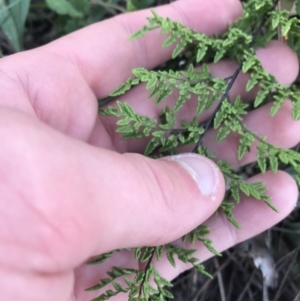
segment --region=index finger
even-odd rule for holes
[[[173,49],[172,47],[162,48],[161,44],[166,37],[157,34],[157,30],[150,32],[144,37],[133,42],[128,40],[129,36],[139,29],[147,23],[146,18],[150,16],[152,12],[148,9],[142,11],[124,14],[99,23],[94,24],[78,31],[70,34],[43,47],[42,49],[59,54],[76,65],[83,75],[97,97],[102,98],[106,96],[115,89],[129,77],[130,77],[132,68],[141,67],[152,69],[170,58]],[[208,1],[190,0],[181,0],[155,9],[158,14],[180,22],[185,26],[197,31],[209,35],[221,33],[236,19],[242,14],[242,7],[240,1],[236,0],[212,0]]]

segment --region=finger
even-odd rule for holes
[[[272,202],[279,210],[278,214],[261,201],[256,200],[252,198],[244,196],[239,204],[235,206],[234,213],[235,217],[241,225],[241,229],[238,229],[231,224],[223,213],[219,213],[209,218],[205,223],[209,228],[211,232],[208,238],[212,240],[214,248],[218,251],[221,252],[268,229],[286,217],[292,210],[295,206],[298,196],[298,189],[294,180],[285,172],[280,171],[276,174],[269,172],[252,177],[248,182],[254,182],[263,181],[268,189],[267,194],[271,196]],[[170,267],[170,262],[166,259],[155,263],[157,268],[164,278],[171,280],[184,271],[192,267],[177,260],[175,269]],[[180,245],[190,249],[197,249],[197,251],[193,256],[203,261],[213,256],[201,242],[196,242],[195,244],[181,243]]]
[[[133,42],[128,41],[128,37],[147,23],[146,18],[151,16],[150,9],[126,14],[93,25],[71,34],[43,47],[42,49],[56,53],[71,61],[79,68],[89,84],[98,98],[103,98],[109,94],[129,77],[133,68],[140,67],[151,69],[164,62],[171,57],[172,49],[171,47],[163,49],[160,46],[166,37],[159,35],[159,30],[148,33],[146,37]],[[187,0],[183,1],[177,1],[168,5],[156,8],[156,12],[160,15],[182,23],[186,26],[200,32],[211,35],[220,33],[225,30],[229,24],[242,15],[242,7],[239,0],[214,0],[208,1]]]
[[[212,161],[198,155],[189,154],[185,156],[161,160],[154,160],[133,154],[122,155],[106,150],[96,148],[60,134],[37,120],[33,120],[26,116],[6,109],[0,109],[0,138],[3,144],[0,157],[1,195],[0,205],[1,221],[5,226],[0,228],[1,247],[0,262],[13,268],[41,273],[59,273],[75,267],[91,256],[114,249],[144,245],[160,244],[173,240],[190,231],[210,216],[220,204],[224,194],[224,181],[221,173]],[[22,256],[26,256],[26,261],[18,261]],[[20,148],[25,156],[20,156]]]
[[[296,55],[290,48],[283,44],[276,41],[271,41],[266,49],[258,49],[257,55],[266,71],[273,75],[281,85],[291,84],[296,78],[298,73],[299,67],[298,59]],[[123,96],[118,98],[130,104],[138,114],[154,119],[158,119],[161,113],[162,107],[167,105],[172,108],[177,99],[177,94],[175,93],[160,105],[154,105],[152,101],[148,99],[148,95],[149,91],[145,90],[144,85],[140,85]],[[245,88],[249,78],[249,74],[240,73],[229,94],[229,98],[233,100],[240,95],[243,101],[250,101],[254,99],[258,89],[257,88],[247,92]],[[149,140],[148,138],[144,139],[122,141],[121,134],[114,134],[112,142],[116,149],[122,152],[143,152]],[[113,117],[100,117],[101,121],[95,127],[90,140],[93,144],[99,144],[104,128],[111,133],[115,133],[116,129],[116,119]],[[225,78],[231,76],[238,67],[237,63],[229,61],[222,61],[218,63],[209,65],[210,71],[215,78]],[[177,127],[180,127],[180,120],[190,120],[194,117],[198,102],[196,97],[191,97],[177,115]],[[203,112],[199,118],[199,123],[203,122],[211,115],[217,104],[217,102],[212,108]]]

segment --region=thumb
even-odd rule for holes
[[[113,212],[119,221],[116,226],[114,235],[109,239],[115,248],[126,247],[159,245],[170,242],[182,236],[195,228],[213,214],[223,199],[225,188],[222,174],[214,162],[202,156],[190,153],[186,153],[156,160],[135,154],[118,155],[121,161],[118,165],[114,164],[109,171],[112,177],[118,177],[120,181],[115,181],[108,189],[117,192],[114,196],[115,204],[114,209],[108,206],[107,211]],[[107,192],[110,196],[113,192]]]
[[[177,239],[195,228],[211,216],[219,206],[224,196],[225,186],[223,176],[214,162],[202,156],[194,154],[184,154],[156,160],[148,158],[138,154],[120,154],[104,149],[97,149],[85,146],[87,155],[83,157],[77,156],[78,165],[72,173],[78,170],[88,178],[84,181],[85,187],[80,187],[76,184],[69,181],[70,189],[75,195],[70,198],[74,200],[81,195],[75,214],[85,221],[86,227],[81,233],[81,237],[76,239],[77,245],[72,247],[72,251],[77,250],[77,256],[88,254],[86,258],[116,249],[141,246],[161,245]],[[84,246],[85,252],[81,251]],[[78,150],[79,148],[71,147]]]
[[[13,116],[0,114],[2,122],[10,127],[11,131],[0,131],[0,139],[5,141],[0,161],[7,184],[1,194],[3,199],[12,198],[9,208],[3,204],[5,210],[4,222],[14,235],[0,230],[0,235],[14,238],[16,245],[29,246],[26,250],[19,248],[20,256],[26,251],[27,260],[22,263],[23,268],[52,272],[58,267],[63,270],[75,267],[91,256],[120,248],[163,244],[176,239],[190,231],[206,220],[217,209],[224,195],[224,182],[222,174],[214,163],[208,159],[196,154],[183,154],[156,160],[136,154],[121,154],[105,149],[100,149],[61,134],[36,120],[14,113]],[[13,259],[16,254],[11,258],[12,264],[19,261]],[[7,245],[7,256],[12,253]],[[14,158],[13,162],[6,158]]]

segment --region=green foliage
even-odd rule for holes
[[[127,0],[127,11],[134,11],[136,10],[145,8],[151,6],[153,3],[154,5],[155,0]]]
[[[297,15],[300,15],[300,1],[296,1],[296,6],[295,7]]]
[[[167,258],[174,267],[176,266],[176,261],[179,260],[193,267],[206,276],[212,278],[210,274],[206,272],[204,267],[197,258],[193,256],[196,251],[195,249],[188,249],[172,244],[167,244],[162,246],[154,247],[136,248],[134,254],[134,258],[141,263],[147,263],[145,269],[139,270],[113,267],[111,271],[107,272],[108,277],[102,279],[95,285],[86,289],[86,291],[100,290],[109,285],[114,289],[109,289],[91,301],[101,301],[108,300],[112,297],[124,293],[128,293],[128,301],[141,301],[154,300],[163,301],[167,298],[173,298],[173,295],[165,288],[172,287],[171,283],[160,275],[152,263],[154,255],[158,261]],[[212,242],[204,237],[210,233],[206,226],[202,225],[184,237],[183,242],[187,239],[194,242],[198,239],[216,255],[220,255],[212,246]],[[89,263],[94,264],[102,263],[112,256],[114,252],[109,252],[91,260]]]
[[[126,12],[125,8],[119,5],[120,0],[55,0],[45,0],[48,8],[53,11],[57,15],[54,21],[59,35],[63,35],[71,32],[93,23],[97,22],[111,15],[113,11]]]
[[[242,119],[242,115],[248,114],[245,109],[248,107],[248,104],[244,104],[238,96],[233,105],[225,99],[222,103],[220,109],[216,114],[214,120],[214,128],[219,129],[218,135],[216,141],[218,142],[224,139],[228,136],[230,132],[237,132],[241,133],[242,129],[242,125],[241,123]],[[246,137],[242,137],[247,141],[248,145],[250,140]],[[242,144],[245,146],[245,143]],[[241,155],[239,159],[241,159]],[[239,152],[240,154],[240,149]]]
[[[288,36],[288,43],[300,57],[300,21],[296,18],[289,18],[288,11],[275,11],[276,3],[270,0],[249,0],[244,5],[244,15],[229,27],[228,31],[219,36],[210,37],[185,27],[181,23],[172,21],[168,18],[162,18],[154,10],[152,16],[148,18],[149,23],[131,36],[131,40],[139,38],[151,31],[157,29],[166,37],[161,47],[172,47],[172,62],[179,58],[188,62],[184,71],[178,66],[172,69],[160,68],[153,70],[139,68],[132,70],[133,76],[113,92],[111,96],[116,97],[125,93],[135,86],[142,84],[149,91],[148,98],[153,99],[155,104],[162,107],[160,118],[152,120],[147,116],[142,116],[127,103],[118,101],[114,105],[99,109],[101,115],[117,117],[117,131],[125,139],[136,139],[147,137],[149,142],[144,151],[145,155],[155,158],[176,153],[179,147],[190,144],[194,145],[194,152],[213,159],[215,155],[207,148],[202,145],[203,138],[212,126],[217,132],[216,142],[221,141],[231,135],[238,137],[237,159],[242,160],[249,151],[256,149],[257,167],[262,173],[268,171],[277,172],[279,168],[288,167],[299,185],[300,183],[300,154],[295,151],[282,149],[269,143],[266,137],[260,137],[245,126],[243,119],[248,112],[273,100],[269,116],[274,116],[287,98],[293,103],[292,117],[296,120],[300,119],[300,93],[297,85],[283,86],[278,83],[275,77],[265,71],[255,54],[256,48],[265,46],[273,37]],[[119,293],[128,293],[128,301],[165,300],[172,297],[164,287],[171,286],[169,282],[160,276],[153,264],[153,257],[158,261],[166,259],[174,266],[180,261],[196,269],[209,277],[199,259],[195,257],[196,249],[184,248],[174,244],[168,244],[161,246],[136,248],[134,254],[136,260],[146,267],[140,270],[121,269],[115,268],[108,273],[109,277],[102,280],[90,289],[104,288],[108,284],[113,286],[114,290],[109,289],[94,300],[106,300]],[[226,162],[218,161],[217,163],[224,176],[228,189],[225,197],[216,214],[224,214],[235,227],[240,228],[239,221],[234,218],[234,206],[240,202],[242,195],[262,201],[275,211],[277,211],[267,193],[267,189],[262,182],[249,183]],[[229,93],[239,73],[246,73],[250,75],[245,90],[259,89],[252,106],[242,102],[241,97],[230,99]],[[213,248],[213,242],[207,238],[210,229],[204,225],[200,225],[182,238],[183,244],[190,245],[200,242],[214,255],[221,255]],[[229,78],[213,78],[207,64],[217,62],[224,58],[237,60],[239,66]],[[195,105],[195,113],[189,120],[179,118],[181,110],[189,104]],[[100,263],[112,256],[112,252],[94,258],[91,263]],[[199,115],[208,110],[209,116],[203,123],[199,123]],[[175,101],[164,104],[171,95]],[[300,1],[296,1],[297,10]],[[123,281],[117,282],[120,277]]]
[[[94,258],[87,263],[89,264],[99,264],[104,262],[109,258],[113,256],[114,252],[115,251],[113,251],[103,254],[100,255],[95,258]]]
[[[57,13],[61,15],[67,15],[74,18],[82,18],[87,11],[89,10],[90,2],[87,0],[45,0],[48,7]]]
[[[278,211],[275,206],[271,202],[270,197],[266,193],[266,187],[264,187],[264,183],[260,182],[249,183],[244,180],[240,175],[236,174],[232,168],[231,169],[227,162],[218,161],[217,163],[223,174],[226,182],[230,187],[228,195],[228,199],[232,199],[238,203],[240,202],[240,196],[242,192],[244,195],[253,197],[255,199],[264,201],[267,205],[277,212]],[[227,201],[224,206],[220,205],[229,220],[230,221],[239,228],[238,223],[233,217],[232,212],[232,206]]]
[[[212,241],[206,238],[206,236],[210,233],[209,228],[205,225],[199,225],[198,227],[186,235],[182,237],[182,241],[186,242],[187,241],[192,244],[194,244],[196,240],[197,240],[203,243],[204,247],[205,245],[209,251],[215,255],[220,256],[222,255],[216,250],[214,248],[212,244]]]
[[[23,48],[23,37],[24,27],[28,12],[31,0],[9,0],[6,2],[0,0],[0,26],[6,36],[16,51],[21,51]]]

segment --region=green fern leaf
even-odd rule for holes
[[[172,94],[172,88],[170,86],[166,86],[161,90],[159,91],[157,96],[156,98],[156,102],[154,103],[158,104],[160,103],[170,95]]]
[[[222,48],[220,50],[219,48],[214,57],[214,63],[216,63],[221,60],[224,56],[226,52],[226,50]]]
[[[173,44],[178,40],[179,36],[177,32],[172,32],[170,36],[165,40],[162,46],[163,48],[164,46],[164,48],[169,46]]]
[[[258,161],[258,165],[262,173],[265,173],[266,171],[266,158],[258,158],[257,163]]]
[[[132,72],[136,77],[141,78],[144,76],[148,76],[150,75],[148,70],[144,68],[136,68],[132,70]]]
[[[151,76],[146,86],[146,89],[149,89],[153,87],[157,82],[157,77],[155,76]]]
[[[254,107],[256,108],[263,103],[263,102],[266,98],[269,93],[269,91],[267,90],[262,90],[258,92],[254,102]]]
[[[259,79],[256,75],[251,75],[250,80],[247,82],[246,89],[247,92],[254,88],[258,83]]]
[[[174,253],[168,250],[166,256],[167,254],[167,258],[173,267],[176,267],[176,263],[174,257]]]
[[[293,101],[293,103],[292,116],[294,120],[300,120],[300,99],[295,100],[297,101]]]
[[[231,130],[231,129],[225,126],[223,127],[221,127],[219,131],[217,136],[216,141],[219,142],[222,140],[223,140],[230,134]]]
[[[201,264],[197,265],[194,266],[198,272],[202,274],[211,279],[213,279],[213,276],[205,270],[205,266]]]
[[[182,52],[185,48],[187,45],[186,41],[183,39],[182,38],[176,46],[172,53],[172,58],[175,59],[178,55],[182,53]]]
[[[146,27],[142,28],[143,29],[137,31],[133,34],[130,36],[129,40],[132,41],[140,38],[144,36],[147,32],[147,27]]]
[[[270,165],[273,172],[276,172],[278,169],[278,158],[275,156],[271,156],[269,157],[270,163]]]
[[[87,263],[92,265],[96,264],[99,264],[104,262],[114,254],[114,251],[111,251],[111,252],[103,254],[95,258],[92,259]]]
[[[207,46],[203,46],[199,48],[197,52],[196,58],[196,62],[199,63],[204,57],[205,56],[208,49],[208,47]]]

